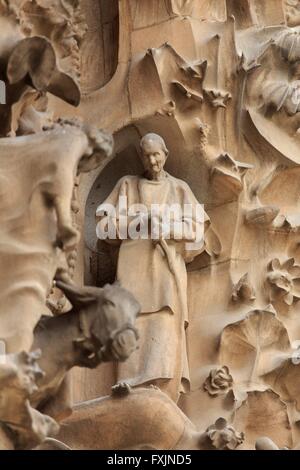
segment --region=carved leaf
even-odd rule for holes
[[[275,364],[277,365],[274,369],[263,376],[265,382],[274,390],[279,393],[282,399],[288,402],[294,402],[297,410],[300,411],[300,400],[299,396],[300,378],[300,370],[299,349],[288,354],[284,357],[279,355]]]
[[[245,378],[254,380],[264,372],[273,359],[274,351],[286,351],[290,348],[290,343],[287,331],[282,322],[277,318],[275,313],[271,306],[264,310],[254,310],[249,313],[245,319],[229,325],[225,327],[221,335],[220,346],[220,359],[221,363],[225,363],[231,370],[240,369]]]
[[[182,83],[177,81],[174,81],[172,82],[187,98],[192,99],[201,102],[203,101],[203,95],[194,90],[188,86],[183,84]]]
[[[259,225],[266,226],[271,224],[275,219],[279,213],[280,209],[278,207],[274,206],[262,206],[264,207],[259,207],[254,209],[248,210],[245,215],[245,222],[250,225]]]
[[[211,170],[212,178],[212,183],[215,190],[219,195],[223,196],[225,200],[229,199],[230,200],[237,198],[239,194],[243,188],[243,178],[246,172],[253,167],[252,165],[234,160],[228,153],[223,153],[215,159],[213,166]]]
[[[55,52],[50,42],[46,38],[40,37],[32,37],[20,41],[14,49],[9,59],[7,69],[7,75],[11,84],[15,84],[29,76],[34,87],[38,90],[44,92],[48,91],[75,106],[79,105],[80,97],[80,93],[79,88],[73,78],[62,72],[57,68]]]
[[[32,38],[27,38],[19,42],[13,51],[9,59],[7,70],[7,75],[11,84],[15,84],[25,78],[27,74],[29,74],[34,86],[38,90],[45,90],[49,84],[56,65],[56,58],[54,50],[50,42],[44,38],[40,37],[36,37]]]
[[[254,391],[248,392],[248,397],[235,413],[234,424],[237,428],[244,430],[246,438],[247,444],[253,446],[259,436],[267,436],[275,441],[279,447],[292,446],[290,428],[291,428],[287,411],[287,406],[273,390],[267,390],[265,391]]]
[[[207,61],[201,61],[203,60],[199,61],[188,63],[182,65],[181,68],[186,74],[193,78],[200,79],[202,82],[205,77],[206,72],[207,68]]]

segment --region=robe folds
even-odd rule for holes
[[[133,386],[139,385],[158,380],[179,378],[179,383],[186,386],[189,382],[188,362],[185,330],[188,325],[187,280],[186,262],[190,261],[204,250],[203,237],[195,245],[191,244],[197,234],[203,234],[209,223],[209,219],[186,183],[166,173],[165,177],[158,181],[151,180],[138,176],[126,176],[119,181],[109,196],[97,209],[99,220],[97,231],[99,237],[104,228],[113,223],[116,228],[116,235],[120,243],[117,268],[117,278],[123,286],[133,293],[141,306],[141,313],[137,321],[140,338],[140,347],[123,363],[118,365],[117,382],[126,382]],[[157,242],[150,238],[124,239],[123,221],[122,216],[128,216],[127,223],[133,220],[135,211],[131,208],[138,204],[147,209],[147,213],[152,215],[151,211],[155,203],[155,213],[160,221],[160,207],[179,207],[184,217],[178,212],[171,213],[169,220],[181,223],[189,228],[188,237],[183,234],[178,240],[172,232],[170,237]],[[116,210],[114,214],[108,213],[107,208],[110,203]],[[124,197],[128,206],[124,207]],[[106,242],[114,242],[107,238]],[[121,203],[120,195],[123,199]]]

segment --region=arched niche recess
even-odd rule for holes
[[[83,280],[80,273],[80,279],[87,285],[95,285],[100,286],[108,282],[113,282],[115,277],[115,262],[111,252],[106,244],[99,244],[96,235],[96,221],[95,214],[97,206],[104,201],[120,178],[128,174],[141,174],[143,170],[139,157],[139,143],[142,136],[149,132],[156,132],[164,138],[170,152],[166,165],[166,170],[171,174],[186,181],[191,187],[199,201],[202,201],[206,192],[205,179],[208,179],[203,161],[198,152],[194,153],[187,148],[186,142],[176,120],[170,117],[158,115],[147,119],[139,121],[125,127],[114,134],[115,148],[115,156],[111,161],[99,174],[92,177],[90,181],[86,181],[82,206],[84,210],[84,245],[80,251]],[[77,369],[73,376],[72,390],[74,402],[81,402],[109,394],[111,386],[115,383],[115,366],[111,363],[101,365],[97,370]]]
[[[186,180],[197,195],[199,176],[202,172],[199,167],[195,173],[195,158],[187,151],[184,139],[176,120],[161,116],[157,116],[128,126],[119,131],[115,136],[115,157],[98,176],[94,181],[90,190],[86,201],[84,230],[85,242],[84,262],[85,266],[84,280],[85,284],[101,286],[108,282],[113,282],[115,278],[115,262],[117,255],[116,249],[101,241],[97,241],[96,232],[96,220],[95,216],[96,208],[104,201],[120,178],[126,175],[141,174],[143,170],[139,156],[140,149],[139,144],[141,137],[148,132],[156,132],[164,138],[170,152],[166,165],[166,170],[174,176]],[[193,182],[193,177],[197,172],[198,178]]]
[[[81,48],[81,89],[84,94],[92,92],[102,87],[111,79],[115,72],[118,64],[119,40],[119,4],[118,0],[80,0],[82,12],[86,20],[87,30]]]

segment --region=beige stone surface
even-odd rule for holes
[[[0,363],[0,403],[7,403],[6,408],[0,405],[0,448],[31,448],[45,440],[45,448],[69,448],[242,449],[278,449],[299,447],[299,347],[300,337],[299,296],[300,263],[299,240],[300,88],[300,3],[295,0],[121,0],[117,1],[11,0],[0,3],[0,78],[6,86],[6,104],[0,108],[0,338],[7,343],[7,368]],[[211,223],[204,248],[188,265],[181,254],[181,278],[187,281],[167,290],[172,300],[184,291],[187,305],[175,305],[181,327],[187,312],[189,321],[185,339],[190,376],[190,391],[182,395],[177,404],[162,390],[136,387],[129,391],[124,383],[111,394],[111,387],[119,381],[120,365],[110,362],[91,370],[75,367],[64,380],[64,391],[51,388],[52,408],[63,415],[74,404],[73,414],[62,426],[57,441],[48,437],[58,428],[53,421],[29,405],[39,376],[39,353],[30,353],[35,327],[42,313],[55,320],[72,308],[53,282],[55,276],[70,284],[102,287],[116,279],[121,259],[113,246],[97,241],[95,209],[107,199],[121,178],[138,179],[143,173],[140,156],[140,139],[149,132],[162,136],[170,153],[164,169],[176,181],[184,181],[184,195],[190,192],[205,208]],[[124,258],[123,277],[142,305],[160,296],[144,263],[151,244],[139,255],[137,249]],[[146,316],[139,318],[142,352],[141,369],[148,361]],[[159,262],[157,280],[164,286],[172,280],[172,272]],[[15,440],[5,431],[6,421],[22,428]],[[154,434],[148,424],[154,422],[162,411],[167,419]],[[177,348],[172,367],[182,372],[182,351]],[[166,323],[160,336],[162,343],[173,327]],[[123,367],[137,367],[136,351]],[[62,327],[51,342],[58,345],[66,327]],[[138,289],[138,278],[143,278],[144,289]],[[154,316],[147,307],[142,314]],[[10,393],[9,379],[15,384]]]

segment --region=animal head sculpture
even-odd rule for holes
[[[80,327],[81,335],[74,342],[75,346],[80,352],[77,366],[78,365],[91,368],[96,367],[99,363],[113,360],[120,361],[125,361],[137,347],[138,334],[134,325],[137,316],[140,310],[140,305],[131,293],[117,284],[111,285],[107,285],[102,288],[90,287],[76,287],[57,280],[57,285],[64,293],[73,306],[73,310],[79,312],[80,320]]]

